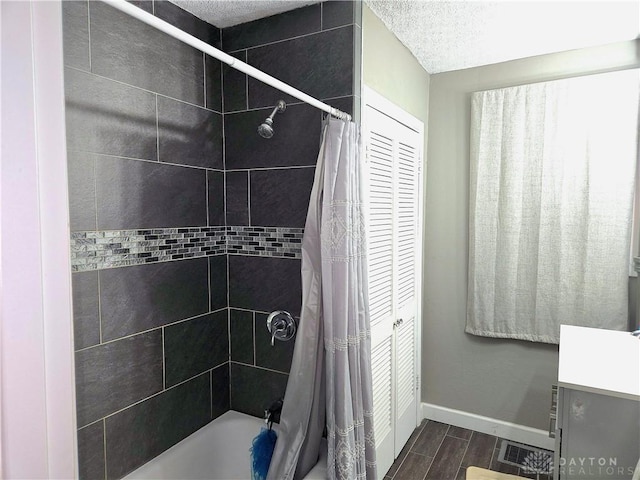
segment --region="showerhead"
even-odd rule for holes
[[[272,112],[258,128],[258,132],[260,136],[266,139],[270,138],[274,135],[273,122],[273,118],[277,112],[283,112],[286,108],[286,104],[283,100],[279,100],[277,105]]]
[[[260,136],[266,139],[268,139],[272,137],[274,133],[274,131],[272,127],[273,123],[273,120],[269,117],[265,119],[265,120],[258,128],[258,132]]]

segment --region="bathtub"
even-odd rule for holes
[[[125,479],[184,480],[251,480],[250,455],[249,450],[252,440],[265,424],[261,419],[234,411],[228,411],[213,421],[125,477]],[[323,440],[319,462],[305,478],[305,480],[326,480],[326,444]],[[277,425],[273,425],[277,432]]]

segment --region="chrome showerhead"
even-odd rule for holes
[[[268,139],[272,137],[274,133],[274,131],[272,127],[273,123],[273,121],[271,117],[269,117],[265,119],[265,120],[258,128],[258,132],[260,136],[266,139]]]
[[[277,105],[272,112],[258,128],[258,132],[260,136],[266,139],[270,138],[274,135],[273,122],[273,118],[276,113],[283,112],[286,108],[286,104],[283,100],[279,100]]]

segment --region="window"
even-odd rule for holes
[[[637,156],[638,116],[638,70],[617,72],[474,93],[472,100],[471,145],[469,282],[466,332],[478,335],[558,343],[560,323],[624,330],[627,325],[629,257]]]

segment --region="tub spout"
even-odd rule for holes
[[[283,399],[281,398],[271,404],[269,408],[265,410],[265,423],[269,424],[270,429],[274,421],[278,424],[280,420],[280,416],[283,404]]]

